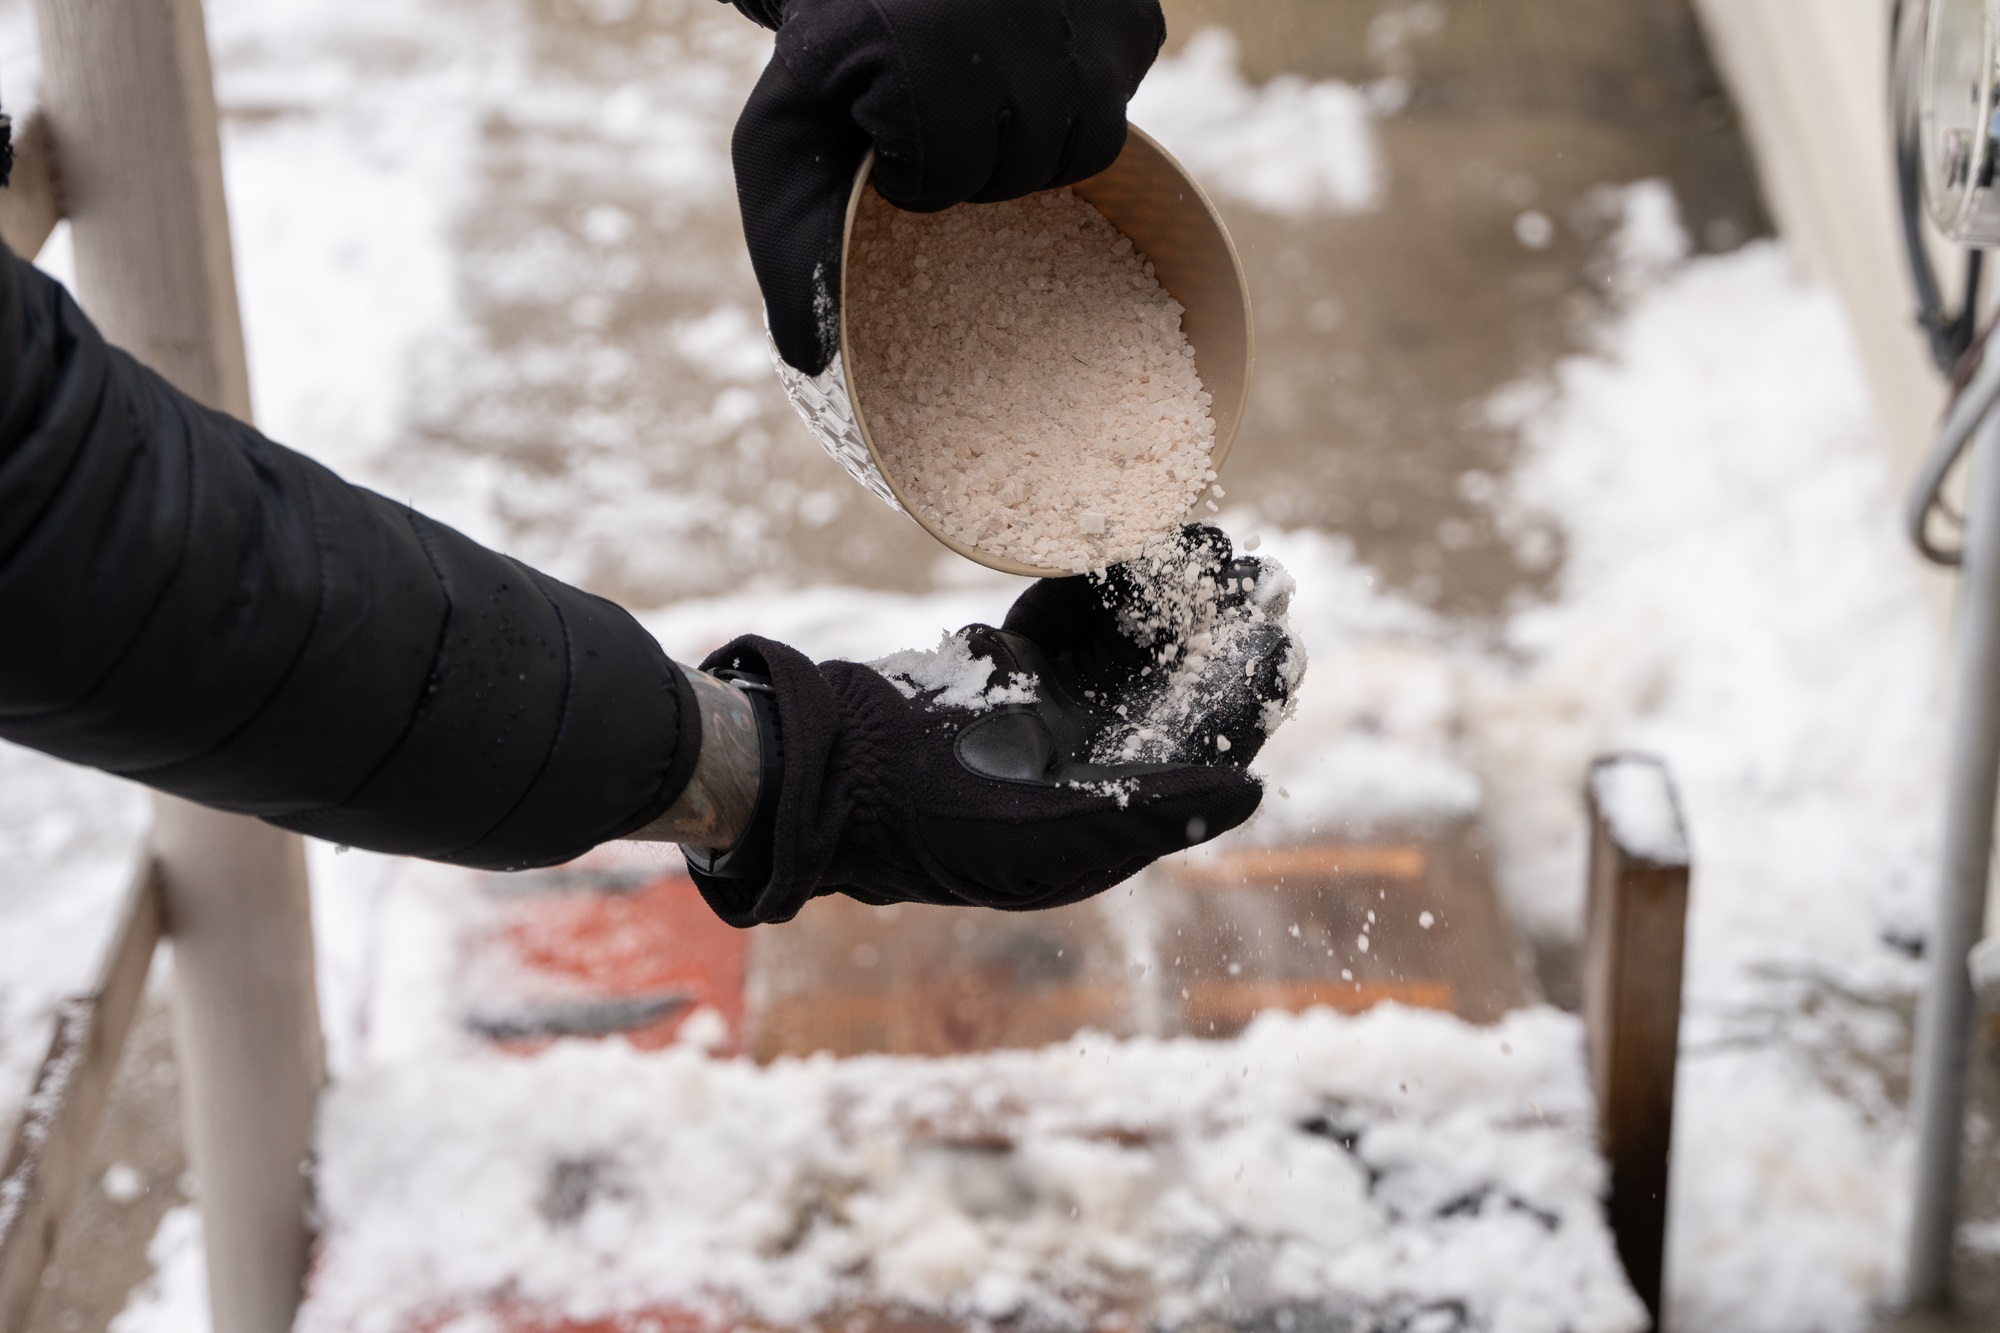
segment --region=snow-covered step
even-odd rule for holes
[[[488,911],[464,933],[459,981],[464,1022],[509,1049],[532,1050],[560,1037],[618,1036],[642,1050],[696,1037],[704,1047],[726,1055],[740,1048],[750,934],[725,925],[708,909],[676,860],[665,865],[614,845],[554,871],[479,877]]]
[[[313,1333],[678,1333],[729,1328],[893,1330],[1153,1326],[1635,1329],[1638,1316],[1600,1217],[1601,1178],[1576,1020],[1538,1006],[1463,825],[1394,836],[1187,858],[1105,898],[1053,913],[1007,914],[815,901],[789,926],[740,933],[718,925],[678,868],[611,851],[553,873],[480,879],[484,909],[467,917],[458,983],[462,1017],[489,1041],[449,1056],[386,1063],[337,1082],[324,1107],[320,1164],[323,1243],[301,1328]],[[557,1040],[621,1027],[618,1040]]]
[[[794,922],[743,933],[717,923],[679,869],[608,851],[555,871],[483,880],[492,909],[484,926],[469,934],[461,977],[467,1023],[508,1045],[618,1033],[647,1050],[676,1041],[689,1021],[710,1050],[746,1050],[760,1060],[816,1052],[939,1055],[1044,1045],[1085,1029],[1118,1035],[1231,1037],[1263,1010],[1328,1007],[1353,1014],[1387,1000],[1487,1021],[1539,997],[1477,852],[1478,828],[1462,821],[1361,840],[1221,851],[1171,862],[1105,897],[1056,911],[1016,914],[909,905],[875,909],[840,897],[812,901]]]
[[[1326,1007],[1353,1014],[1387,1000],[1487,1022],[1540,996],[1480,858],[1477,825],[1460,821],[1285,848],[1241,848],[1176,859],[1099,899],[1049,913],[1009,914],[922,907],[876,909],[837,899],[815,901],[793,923],[752,933],[748,1048],[761,1059],[815,1051],[938,1055],[1047,1044],[1084,1029],[1120,1035],[1232,1037],[1263,1010]]]
[[[716,1060],[686,1044],[648,1053],[620,1041],[562,1042],[527,1057],[492,1054],[385,1068],[336,1084],[324,1104],[319,1169],[323,1242],[301,1333],[635,1333],[639,1330],[975,1328],[1549,1329],[1620,1333],[1643,1326],[1604,1225],[1580,1023],[1546,1006],[1515,1011],[1492,1026],[1388,1004],[1359,1015],[1269,1013],[1230,1040],[1079,1037],[1042,1048],[961,1056]]]

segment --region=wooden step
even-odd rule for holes
[[[794,922],[743,933],[718,923],[681,871],[610,850],[554,871],[486,880],[495,921],[468,944],[464,970],[467,1023],[511,1050],[535,1050],[557,1037],[619,1035],[648,1050],[679,1040],[691,1016],[704,1013],[704,1041],[720,1055],[746,1050],[760,1060],[807,1053],[941,1055],[1045,1045],[1086,1029],[1113,1035],[1230,1037],[1265,1009],[1299,1010],[1319,1005],[1356,1013],[1382,1001],[1446,1010],[1480,1023],[1539,997],[1531,973],[1486,873],[1478,827],[1466,822],[1415,827],[1367,839],[1179,857],[1101,899],[1047,912],[1014,913],[914,905],[871,908],[837,896],[812,901]]]
[[[466,1024],[512,1051],[533,1052],[559,1037],[620,1036],[642,1049],[657,1049],[681,1039],[690,1020],[704,1028],[702,1044],[720,1056],[741,1050],[749,935],[718,921],[675,860],[662,867],[657,853],[612,846],[557,869],[509,876],[483,876],[480,883],[493,909],[491,925],[465,942],[461,978]]]
[[[532,1053],[559,1037],[619,1037],[649,1049],[687,1039],[700,1014],[702,1045],[717,1055],[749,1054],[762,1061],[811,1053],[940,1056],[1046,1045],[1087,1029],[1115,1036],[1230,1037],[1266,1010],[1324,1006],[1351,1013],[1386,1002],[1450,1011],[1482,1023],[1535,998],[1535,987],[1485,869],[1479,830],[1470,822],[1415,826],[1343,841],[1271,848],[1214,849],[1168,862],[1097,900],[1054,911],[1022,914],[917,906],[870,908],[840,897],[814,900],[793,923],[738,932],[716,921],[678,866],[630,849],[609,849],[553,872],[481,878],[491,920],[465,944],[462,974],[465,1021],[507,1052]],[[640,1308],[597,1320],[573,1320],[498,1293],[475,1308],[444,1312],[417,1333],[474,1323],[505,1333],[793,1333],[714,1311]],[[955,1333],[987,1325],[886,1305],[859,1304],[819,1316],[812,1327],[833,1333]],[[1012,1147],[1004,1126],[956,1122],[911,1129],[957,1151],[1004,1152]],[[1123,1333],[1139,1323],[1110,1311],[1091,1333]],[[1313,1327],[1322,1312],[1298,1310],[1297,1327]]]
[[[1086,1028],[1115,1035],[1231,1037],[1264,1009],[1302,1010],[1319,1004],[1352,1013],[1386,1001],[1445,1010],[1482,1023],[1539,997],[1523,952],[1494,892],[1474,824],[1466,822],[1413,828],[1365,841],[1250,849],[1174,861],[1101,899],[1044,913],[1017,914],[919,906],[873,909],[837,897],[815,901],[792,923],[753,932],[746,1046],[759,1060],[813,1052],[936,1055],[1044,1045]]]

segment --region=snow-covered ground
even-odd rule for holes
[[[1511,479],[1468,478],[1522,534],[1552,523],[1565,552],[1556,596],[1491,628],[1454,624],[1380,590],[1340,537],[1266,529],[1250,513],[1223,513],[1232,532],[1258,534],[1299,580],[1293,614],[1313,662],[1296,717],[1259,762],[1289,797],[1270,800],[1246,836],[1276,841],[1318,828],[1422,810],[1482,810],[1498,844],[1501,882],[1519,921],[1537,934],[1576,937],[1583,884],[1580,782],[1592,756],[1626,749],[1661,755],[1677,780],[1695,856],[1670,1275],[1677,1325],[1687,1329],[1853,1328],[1892,1282],[1905,1127],[1881,1080],[1906,1057],[1909,1034],[1896,1006],[1915,990],[1940,757],[1937,643],[1918,569],[1897,535],[1894,481],[1834,298],[1797,278],[1776,244],[1665,264],[1641,234],[1664,200],[1651,185],[1629,198],[1629,303],[1589,352],[1497,397],[1494,415],[1521,430],[1525,456]],[[833,589],[671,608],[651,621],[670,649],[697,652],[751,620],[824,653],[865,657],[1003,607],[1010,588],[918,599]]]
[[[647,1057],[619,1044],[570,1045],[526,1061],[499,1056],[398,1064],[342,1080],[324,1108],[321,1204],[335,1225],[302,1327],[310,1331],[408,1327],[409,1311],[495,1291],[584,1321],[625,1310],[687,1308],[799,1326],[848,1302],[896,1302],[979,1318],[1068,1328],[1141,1292],[1165,1297],[1146,1312],[1166,1328],[1219,1312],[1358,1308],[1380,1327],[1632,1330],[1642,1321],[1596,1213],[1600,1177],[1575,1020],[1547,1009],[1517,1013],[1490,1030],[1422,1011],[1383,1008],[1362,1017],[1268,1015],[1233,1043],[1076,1040],[1041,1050],[949,1059],[784,1060],[766,1069],[685,1049]]]
[[[1914,989],[1940,766],[1937,644],[1916,565],[1897,539],[1894,483],[1838,307],[1769,244],[1688,260],[1664,189],[1641,185],[1618,196],[1628,222],[1611,249],[1621,302],[1588,351],[1493,399],[1492,417],[1524,441],[1514,474],[1460,479],[1525,544],[1560,539],[1554,595],[1493,625],[1456,624],[1382,589],[1336,534],[1275,530],[1245,510],[1221,518],[1291,567],[1311,668],[1297,718],[1265,754],[1275,796],[1245,836],[1264,840],[1422,810],[1483,813],[1516,917],[1537,935],[1574,937],[1582,886],[1579,782],[1592,755],[1641,748],[1667,760],[1691,826],[1695,867],[1669,1276],[1674,1324],[1686,1330],[1852,1329],[1891,1285],[1906,1126],[1882,1075],[1908,1057],[1901,1005]],[[449,871],[315,847],[326,1022],[337,1076],[323,1137],[328,1225],[353,1237],[349,1296],[328,1286],[324,1318],[389,1287],[405,1302],[468,1293],[481,1277],[428,1250],[490,1197],[492,1226],[534,1203],[538,1169],[633,1144],[633,1193],[589,1201],[546,1265],[500,1246],[555,1303],[682,1294],[682,1267],[644,1262],[654,1248],[700,1254],[773,1300],[807,1301],[834,1255],[884,1245],[883,1290],[990,1311],[1047,1297],[1028,1280],[1036,1255],[1104,1252],[1123,1217],[1134,1272],[1236,1237],[1270,1289],[1422,1303],[1469,1292],[1500,1328],[1619,1327],[1630,1318],[1583,1216],[1591,1189],[1574,1021],[1537,1010],[1490,1031],[1406,1013],[1268,1020],[1230,1045],[1104,1044],[933,1065],[702,1065],[691,1053],[559,1048],[529,1061],[488,1061],[453,1026],[447,961],[470,891]],[[873,659],[1003,611],[1018,582],[940,565],[924,594],[814,584],[767,561],[764,502],[804,529],[857,522],[864,506],[799,429],[760,364],[747,270],[733,259],[670,275],[686,312],[633,341],[608,296],[648,280],[624,246],[642,222],[711,237],[730,223],[725,134],[766,39],[710,0],[596,0],[555,10],[610,26],[666,15],[613,74],[566,55],[561,36],[502,0],[214,0],[209,6],[255,396],[270,433],[558,571],[633,598],[678,657],[751,627],[820,654]],[[53,998],[81,983],[144,820],[144,799],[123,784],[0,748],[0,1122],[39,1055]],[[1154,75],[1155,129],[1237,200],[1286,215],[1394,204],[1368,136],[1369,99],[1337,85],[1245,85],[1213,41]],[[841,1097],[888,1115],[899,1097],[957,1098],[983,1083],[1040,1092],[1018,1132],[1031,1207],[983,1232],[985,1271],[964,1267],[965,1230],[913,1228],[907,1208],[944,1218],[925,1145],[812,1113]],[[552,198],[593,170],[674,202],[664,221],[607,197],[562,226],[486,218],[501,178],[543,156]],[[760,1176],[724,1183],[673,1232],[630,1200],[681,1205],[693,1183],[666,1170],[780,1106]],[[167,1269],[126,1315],[120,1333],[195,1328],[200,1248],[177,1212],[156,1247]],[[793,1259],[758,1251],[803,1195],[775,1188],[817,1173],[851,1179],[870,1208],[818,1227]],[[23,4],[0,10],[0,76],[11,100],[33,89]],[[701,600],[680,566],[729,551],[758,575],[749,591]],[[1378,1142],[1408,1161],[1408,1208],[1354,1189]],[[1141,1112],[1166,1147],[1135,1164],[1090,1129]],[[1336,1102],[1360,1118],[1359,1155],[1295,1127]],[[496,345],[496,302],[564,317],[563,325]],[[1485,1186],[1469,1210],[1416,1226],[1424,1210]],[[1140,1099],[1148,1079],[1186,1090],[1183,1103]],[[656,397],[652,379],[694,384],[686,399]]]

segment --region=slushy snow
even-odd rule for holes
[[[146,1254],[154,1272],[133,1291],[125,1308],[110,1322],[108,1333],[211,1333],[212,1323],[200,1213],[196,1205],[182,1204],[168,1211],[162,1218]]]
[[[1545,1008],[1518,1012],[1488,1030],[1430,1012],[1384,1007],[1361,1016],[1267,1014],[1234,1042],[1111,1040],[1086,1034],[1043,1050],[951,1059],[714,1061],[685,1050],[641,1057],[619,1043],[564,1044],[537,1058],[410,1062],[347,1076],[323,1107],[318,1182],[328,1229],[301,1333],[404,1327],[449,1316],[495,1294],[579,1321],[650,1308],[793,1327],[856,1305],[897,1305],[954,1317],[1075,1328],[1122,1310],[1144,1328],[1233,1319],[1276,1328],[1325,1309],[1365,1327],[1626,1333],[1644,1326],[1598,1213],[1602,1182],[1576,1019]]]
[[[1256,86],[1240,73],[1237,38],[1225,28],[1211,27],[1196,31],[1179,53],[1158,60],[1128,107],[1131,121],[1155,136],[1210,192],[1268,213],[1297,218],[1365,211],[1378,206],[1383,198],[1385,170],[1375,138],[1370,101],[1365,91],[1337,80],[1311,81],[1296,75],[1283,75]]]

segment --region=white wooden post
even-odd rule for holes
[[[317,1091],[323,1078],[305,864],[300,839],[255,821],[160,797],[153,842],[160,862],[166,927],[175,947],[175,1015],[190,1153],[199,1185],[216,1333],[283,1333],[293,1322],[307,1260],[307,1163]],[[247,420],[251,407],[222,179],[215,102],[200,0],[36,0],[44,73],[44,97],[65,212],[72,223],[79,298],[106,336],[195,398]]]

